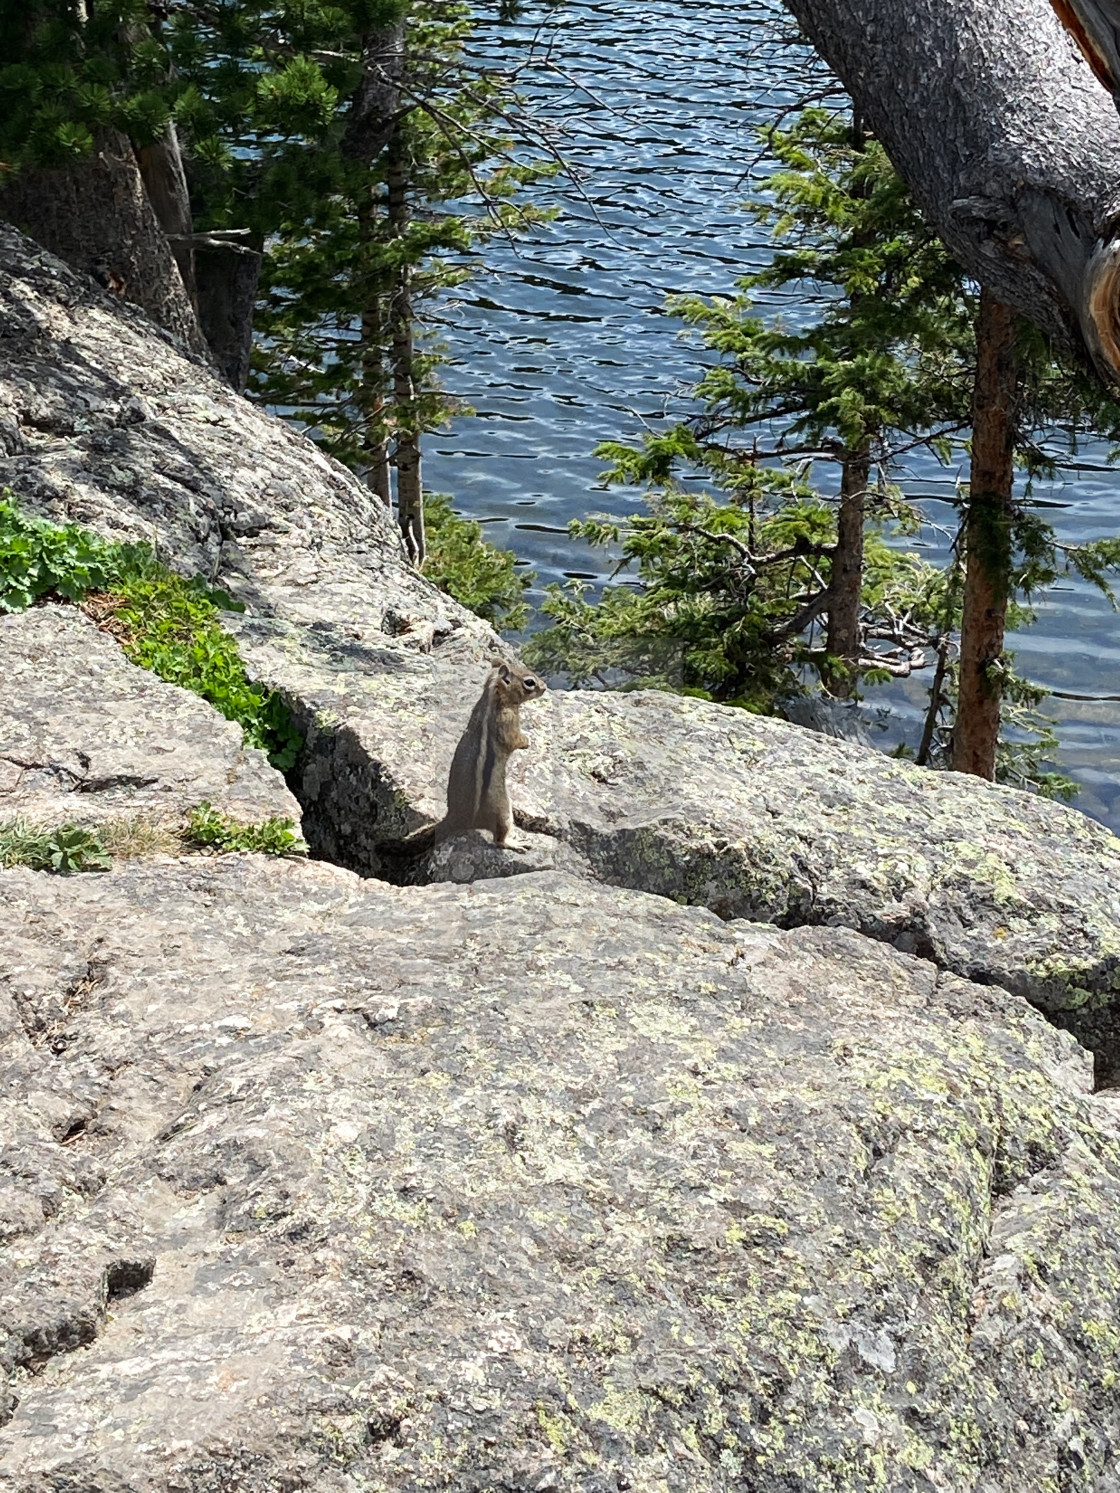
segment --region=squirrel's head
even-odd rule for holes
[[[519,665],[505,660],[492,659],[497,688],[501,694],[512,703],[521,704],[540,697],[548,690],[542,678]]]

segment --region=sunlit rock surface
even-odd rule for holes
[[[278,815],[299,821],[299,805],[262,751],[242,745],[242,730],[192,693],[169,684],[127,661],[117,644],[74,607],[46,606],[0,618],[0,820],[20,819],[51,827],[67,822],[94,826],[135,816],[173,822],[204,800],[243,823]]]
[[[596,878],[780,925],[844,924],[980,982],[1002,984],[1070,1022],[1097,1049],[1115,1043],[1111,1000],[1120,982],[1120,840],[1072,808],[954,774],[936,773],[776,720],[659,692],[553,692],[521,711],[531,749],[513,754],[509,774],[515,814],[539,864],[581,865]],[[245,652],[262,678],[287,681],[301,700],[308,743],[298,787],[311,833],[328,857],[362,871],[382,870],[377,844],[441,813],[450,756],[487,672],[484,664],[446,666],[434,657],[332,650],[319,636],[248,619],[237,623]],[[499,856],[477,835],[477,874],[494,875]],[[445,851],[433,874],[465,881],[462,853],[452,877]]]
[[[172,348],[145,320],[10,230],[0,230],[7,335],[0,367],[0,421],[10,453],[0,475],[34,511],[91,522],[103,532],[153,540],[168,560],[230,588],[250,609],[227,617],[252,671],[288,697],[309,745],[290,780],[304,806],[308,834],[317,853],[364,873],[414,874],[384,865],[377,844],[442,813],[447,767],[497,641],[487,627],[423,581],[405,563],[389,516],[356,478]],[[511,762],[512,796],[522,827],[561,841],[562,849],[538,846],[527,865],[582,867],[597,878],[784,925],[842,923],[932,959],[946,969],[1022,993],[1069,1022],[1098,1052],[1117,1046],[1111,1003],[1120,979],[1120,841],[1076,811],[1019,793],[923,771],[803,729],[668,695],[553,694],[524,713],[533,748]],[[480,875],[492,873],[494,856],[481,846],[475,858]],[[461,855],[453,878],[472,874]]]
[[[775,930],[553,873],[467,887],[389,888],[326,866],[237,858],[155,864],[62,881],[13,870],[0,876],[4,941],[15,958],[6,984],[5,1259],[1,1306],[19,1402],[0,1437],[0,1468],[10,1489],[580,1489],[1029,1489],[1110,1486],[1120,1439],[1115,1388],[1120,1304],[1120,1154],[1106,1101],[1088,1097],[1088,1057],[1016,996],[966,983],[844,929]]]
[[[1120,845],[1078,812],[974,781],[926,772],[794,726],[663,694],[564,694],[524,709],[531,747],[510,762],[522,849],[499,852],[482,834],[442,844],[429,859],[390,865],[383,842],[440,816],[449,759],[499,642],[405,566],[388,516],[350,475],[176,352],[142,317],[0,227],[0,479],[33,511],[157,545],[161,559],[229,588],[249,609],[228,617],[251,673],[284,692],[307,741],[291,778],[311,846],[324,860],[150,857],[67,879],[22,870],[0,872],[0,1488],[6,1493],[1109,1493],[1120,1485],[1120,1100],[1094,1093],[1092,1056],[1021,997],[1070,1026],[1113,1077],[1119,1044],[1111,1007],[1120,953]],[[203,704],[128,666],[78,614],[52,606],[0,624],[1,789],[19,814],[75,816],[208,798],[240,817],[291,811],[286,788],[234,729]]]
[[[494,636],[478,619],[424,582],[405,561],[391,516],[363,483],[288,426],[233,392],[201,363],[182,354],[139,310],[118,300],[6,225],[0,223],[0,306],[4,315],[0,356],[0,486],[9,486],[26,508],[54,520],[85,522],[111,538],[146,541],[173,567],[224,586],[254,611],[338,630],[345,637],[386,632],[403,647],[453,640],[485,646]]]

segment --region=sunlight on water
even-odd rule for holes
[[[487,523],[489,538],[512,548],[536,570],[540,585],[574,575],[601,582],[610,560],[567,536],[567,522],[591,512],[632,510],[638,493],[602,490],[592,449],[602,439],[631,439],[668,409],[681,413],[683,392],[697,377],[701,354],[660,309],[667,293],[728,293],[736,277],[767,261],[766,235],[740,209],[758,147],[755,131],[795,97],[791,87],[805,60],[798,49],[773,42],[773,9],[763,0],[745,4],[569,0],[542,29],[539,14],[484,33],[486,54],[506,67],[547,46],[556,71],[527,75],[542,112],[563,125],[562,151],[577,173],[582,193],[557,185],[538,194],[563,206],[562,217],[517,246],[491,245],[493,272],[461,289],[441,328],[453,361],[444,381],[478,413],[429,438],[425,471],[429,487],[450,492],[462,510]],[[1041,601],[1037,624],[1012,640],[1024,674],[1066,695],[1120,695],[1120,622],[1106,600],[1081,582],[1067,582]],[[1078,807],[1120,828],[1120,702],[1054,699],[1045,707],[1060,720],[1061,764],[1082,786]],[[1102,452],[1086,451],[1087,470],[1036,488],[1036,494],[1067,505],[1050,514],[1065,541],[1094,538],[1118,526],[1120,474],[1101,470]],[[910,466],[903,486],[924,498],[931,518],[948,526],[956,476],[927,458]],[[894,706],[907,739],[916,740],[923,687],[918,679],[871,696]],[[758,306],[795,320],[805,311],[789,296]],[[929,559],[945,552],[935,531],[922,539]]]

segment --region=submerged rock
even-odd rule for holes
[[[803,726],[818,733],[871,748],[875,744],[871,734],[875,722],[857,702],[837,699],[819,693],[793,697],[783,703],[781,709],[782,716],[791,723]]]
[[[0,876],[4,941],[16,956],[8,982],[5,1223],[9,1240],[0,1299],[19,1403],[0,1437],[0,1481],[13,1490],[237,1488],[683,1490],[1037,1489],[1106,1487],[1119,1475],[1120,1147],[1106,1101],[1090,1097],[1087,1056],[1015,996],[967,983],[844,929],[777,930],[552,873],[466,887],[389,888],[322,865],[235,858],[150,865],[67,882],[13,870]]]

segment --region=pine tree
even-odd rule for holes
[[[607,443],[608,481],[647,486],[650,513],[627,520],[594,519],[573,527],[593,543],[617,543],[638,584],[607,587],[596,606],[577,587],[552,591],[544,609],[554,625],[532,641],[537,665],[567,670],[575,681],[658,683],[761,710],[777,711],[813,671],[833,696],[929,667],[935,676],[918,761],[947,766],[952,746],[963,601],[963,540],[943,571],[899,547],[923,520],[894,485],[898,462],[920,446],[947,462],[967,453],[971,431],[979,294],[925,224],[879,146],[846,121],[812,108],[769,137],[779,168],[770,179],[770,199],[753,205],[755,217],[772,225],[778,245],[770,268],[740,280],[736,296],[670,302],[718,359],[692,391],[704,408],[666,430],[647,433],[638,447]],[[1019,375],[1011,443],[1016,462],[1032,475],[1046,472],[1088,430],[1117,436],[1119,414],[1092,379],[1054,361],[1051,351],[1019,325]],[[996,585],[1015,625],[1029,621],[1029,599],[1064,570],[1077,572],[1108,591],[1108,571],[1120,561],[1120,541],[1062,547],[1028,502],[1007,502]],[[1019,680],[1007,655],[990,662],[1011,710],[1036,741],[1000,748],[999,775],[1054,791],[1071,787],[1041,765],[1055,739],[1033,713],[1043,693]],[[751,299],[761,290],[792,291],[805,309],[793,325],[757,317]],[[976,555],[984,495],[962,490],[961,515]],[[701,473],[718,484],[718,497],[696,491]],[[819,477],[837,472],[827,494]]]
[[[811,109],[769,139],[780,168],[769,180],[770,198],[751,205],[755,219],[772,224],[779,246],[770,267],[741,280],[733,297],[678,297],[668,304],[718,357],[693,390],[704,411],[663,432],[647,434],[639,450],[613,442],[599,449],[611,462],[608,480],[651,485],[653,517],[635,520],[624,536],[612,526],[583,526],[593,542],[622,536],[625,556],[638,565],[647,592],[609,592],[602,620],[615,642],[652,623],[680,634],[684,686],[767,710],[797,690],[800,673],[808,665],[837,697],[852,694],[859,679],[909,673],[928,622],[919,612],[933,589],[922,564],[883,544],[884,529],[914,530],[918,520],[890,480],[895,461],[918,442],[945,454],[967,424],[969,305],[960,292],[960,272],[917,212],[877,143],[820,109]],[[756,292],[791,288],[814,300],[810,314],[789,325],[762,320],[753,311]],[[562,630],[535,646],[560,650],[592,621],[584,599],[554,593],[546,607]],[[684,478],[699,470],[715,480],[731,502],[699,496]],[[834,471],[838,502],[823,494],[818,474]],[[731,537],[701,556],[713,533],[736,536],[743,552],[736,558]],[[704,591],[702,614],[675,592]],[[678,539],[680,568],[661,569]]]
[[[218,363],[236,387],[249,376],[249,338],[255,328],[250,392],[309,428],[317,440],[360,472],[386,502],[390,496],[390,461],[398,468],[398,509],[408,549],[418,565],[424,558],[420,440],[448,411],[433,374],[438,356],[417,333],[423,300],[459,279],[468,255],[495,230],[509,231],[532,216],[512,203],[519,187],[542,171],[511,144],[511,132],[533,133],[505,79],[471,65],[464,48],[471,31],[470,9],[456,0],[247,0],[235,5],[189,0],[163,13],[135,0],[108,0],[88,9],[53,0],[21,8],[3,0],[0,18],[0,207],[63,256],[82,261],[91,240],[106,243],[106,275],[126,292],[144,281],[146,309],[181,334],[192,305]],[[127,258],[134,225],[84,223],[72,234],[61,220],[75,187],[102,168],[112,138],[120,171],[143,175],[147,212],[169,238],[142,273]],[[109,193],[85,192],[90,215],[109,211]],[[180,201],[165,187],[181,178]]]

